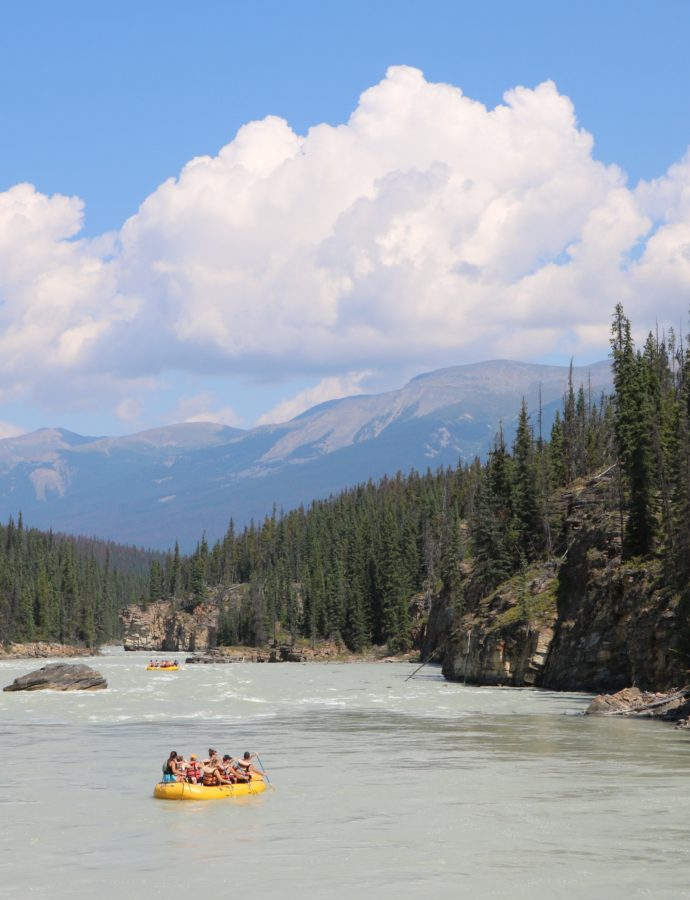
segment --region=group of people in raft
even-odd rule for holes
[[[183,782],[208,786],[230,785],[238,783],[246,783],[252,780],[252,774],[263,775],[262,771],[254,766],[252,760],[258,756],[246,751],[241,759],[234,759],[227,753],[220,758],[216,750],[209,748],[207,758],[199,761],[195,753],[190,755],[189,761],[175,751],[171,751],[167,760],[163,765],[163,782]]]
[[[176,660],[173,661],[169,660],[155,660],[155,662],[152,658],[149,662],[149,668],[167,668],[178,667],[178,661]]]

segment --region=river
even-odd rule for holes
[[[453,898],[529,900],[648,898],[690,898],[690,734],[659,723],[582,717],[590,696],[523,689],[479,688],[444,682],[439,670],[428,666],[408,681],[414,666],[403,664],[309,664],[185,666],[177,673],[147,672],[145,656],[112,651],[87,662],[107,676],[109,690],[89,693],[0,693],[0,753],[6,767],[0,806],[0,883],[4,900],[59,900],[63,898],[201,900],[272,898]],[[201,803],[155,801],[151,792],[169,751],[205,753],[209,746],[234,755],[257,750],[275,789],[250,798]],[[0,687],[42,664],[37,661],[1,661]]]

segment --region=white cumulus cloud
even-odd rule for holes
[[[211,422],[234,427],[240,426],[242,422],[241,418],[231,406],[219,406],[217,397],[212,392],[204,391],[193,395],[183,396],[179,399],[176,409],[171,413],[171,420],[177,422]]]
[[[302,136],[275,115],[246,125],[216,155],[196,158],[146,198],[118,233],[95,240],[79,240],[83,211],[80,199],[42,195],[26,183],[0,195],[0,399],[86,397],[99,385],[124,419],[139,408],[130,398],[157,388],[161,371],[283,379],[296,375],[313,377],[316,387],[266,412],[261,421],[292,416],[310,404],[359,389],[358,372],[397,371],[499,356],[533,358],[555,350],[571,355],[605,347],[613,304],[621,300],[635,323],[650,326],[657,320],[676,324],[685,316],[690,277],[690,160],[683,159],[655,181],[628,187],[623,171],[595,160],[592,137],[579,127],[573,105],[552,83],[510,89],[498,107],[489,110],[452,85],[431,83],[415,68],[396,66],[362,95],[348,122],[334,126],[319,123]],[[207,399],[185,415],[188,421],[208,416],[234,425],[236,413]]]
[[[347,373],[344,377],[336,376],[324,378],[315,386],[302,391],[278,404],[259,418],[256,424],[260,425],[285,422],[295,417],[310,408],[333,399],[357,395],[363,393],[362,381],[372,374],[369,372]]]
[[[4,421],[0,421],[0,439],[15,437],[25,433],[25,429],[19,427],[9,422]]]

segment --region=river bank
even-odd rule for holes
[[[384,662],[413,663],[419,660],[419,652],[415,650],[399,654],[390,654],[386,647],[372,647],[358,653],[351,652],[341,644],[331,641],[320,642],[271,645],[256,648],[243,646],[225,646],[212,648],[185,658],[186,664],[270,663],[294,663],[317,662],[358,663]]]
[[[27,659],[60,658],[89,657],[94,656],[94,650],[83,647],[52,642],[43,642],[37,642],[0,644],[0,660]]]
[[[362,662],[413,663],[419,660],[419,652],[415,650],[399,654],[390,654],[385,647],[372,647],[360,653],[349,652],[343,645],[334,642],[322,641],[311,644],[280,645],[276,647],[269,645],[257,648],[242,646],[228,646],[218,647],[186,657],[184,661],[191,664],[288,662],[328,662],[349,663]],[[99,655],[103,648],[96,650],[74,645],[38,641],[25,643],[13,642],[0,645],[0,660],[59,658],[78,658]],[[121,648],[120,644],[106,646]],[[153,656],[160,655],[160,651],[156,651]]]

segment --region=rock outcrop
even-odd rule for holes
[[[537,566],[503,584],[489,597],[478,596],[469,564],[464,569],[463,611],[453,610],[444,596],[434,602],[428,627],[429,641],[423,652],[427,656],[437,647],[443,657],[443,671],[446,678],[480,684],[534,685],[552,689],[615,691],[634,684],[642,689],[667,690],[687,680],[688,650],[688,613],[677,594],[665,587],[663,574],[654,560],[622,562],[620,528],[613,477],[611,471],[578,484],[561,498],[560,525],[561,556],[550,566]]]
[[[91,656],[95,654],[94,650],[52,642],[45,642],[40,641],[25,643],[12,643],[0,646],[0,658],[20,659],[25,658],[45,658]]]
[[[167,652],[203,652],[215,646],[217,641],[219,621],[219,609],[214,603],[202,603],[191,609],[179,608],[171,601],[161,601],[147,605],[145,609],[137,605],[127,606],[121,613],[124,649],[128,651]]]
[[[592,701],[585,714],[596,716],[621,716],[645,718],[660,718],[667,721],[677,721],[680,727],[686,727],[687,717],[690,713],[690,686],[666,692],[646,692],[635,687],[624,689],[614,694],[600,694]]]
[[[457,618],[451,640],[447,643],[443,659],[443,674],[450,679],[482,684],[519,686],[539,684],[553,637],[553,627],[556,619],[555,580],[554,570],[547,566],[533,568],[528,574],[505,583],[495,592],[483,600],[470,612]]]
[[[46,690],[67,691],[101,690],[107,688],[107,681],[100,673],[88,666],[80,664],[74,664],[54,663],[15,679],[13,683],[3,688],[5,692]]]
[[[185,661],[187,664],[208,665],[219,665],[235,663],[244,663],[269,662],[269,654],[260,650],[253,648],[213,648],[201,654],[191,657],[187,657]]]
[[[559,571],[558,600],[558,617],[542,683],[546,687],[559,690],[579,690],[616,691],[632,685],[645,690],[668,690],[687,679],[686,619],[679,596],[666,586],[657,560],[623,562],[621,558],[620,519],[615,513],[615,483],[605,479],[594,479],[570,493],[566,521],[566,557]]]
[[[287,644],[272,645],[267,648],[227,647],[217,647],[185,660],[187,664],[226,664],[230,663],[267,662],[273,663],[280,662],[306,662],[336,660],[341,660],[345,657],[352,658],[358,658],[348,653],[343,645],[333,641],[319,641],[313,646],[306,646]]]

